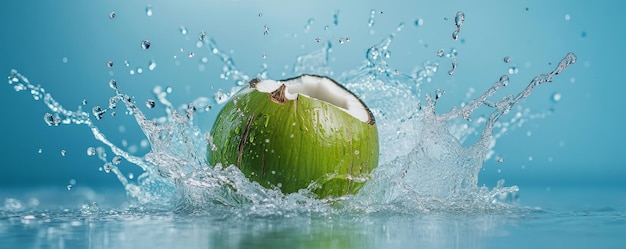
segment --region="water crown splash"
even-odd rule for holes
[[[421,87],[437,70],[439,64],[427,62],[412,75],[390,70],[385,59],[389,57],[389,48],[395,36],[394,32],[380,43],[368,49],[365,62],[361,67],[342,74],[339,81],[362,98],[370,107],[378,122],[381,141],[380,163],[368,182],[358,195],[324,200],[315,199],[307,189],[286,196],[277,189],[268,189],[248,180],[235,166],[221,165],[208,165],[205,158],[207,147],[213,141],[206,131],[194,124],[194,116],[209,110],[197,107],[206,100],[197,100],[177,110],[167,99],[167,92],[157,86],[153,92],[156,99],[146,102],[150,109],[161,104],[167,116],[149,121],[130,97],[122,93],[114,81],[111,85],[116,94],[110,98],[108,108],[93,107],[93,118],[103,118],[106,111],[113,111],[121,101],[129,114],[133,116],[150,142],[151,151],[142,156],[134,156],[108,140],[93,122],[90,114],[81,110],[71,111],[66,109],[41,87],[31,84],[28,79],[15,70],[11,70],[8,80],[17,92],[27,91],[37,100],[42,100],[51,112],[44,115],[45,122],[52,126],[75,124],[87,125],[96,139],[116,155],[112,160],[107,159],[104,147],[98,147],[97,152],[106,172],[114,173],[125,188],[128,195],[142,205],[164,204],[166,208],[172,206],[188,211],[233,208],[255,214],[270,215],[293,212],[334,212],[338,202],[348,210],[363,209],[369,211],[392,209],[427,210],[452,208],[467,209],[492,208],[491,204],[503,195],[514,194],[518,188],[499,186],[491,190],[477,185],[479,171],[493,148],[499,120],[521,100],[529,96],[533,88],[547,82],[577,60],[573,53],[567,54],[552,72],[536,76],[523,91],[515,95],[508,95],[498,101],[489,100],[499,89],[509,84],[508,76],[504,75],[481,95],[463,106],[442,114],[435,114],[435,104],[444,91],[437,91],[434,96],[425,95],[425,104],[421,103]],[[224,102],[250,77],[237,69],[233,60],[219,49],[214,40],[202,38],[206,47],[225,64],[223,78],[238,82],[229,93],[215,99]],[[329,74],[328,55],[331,46],[329,42],[318,51],[297,58],[294,74],[311,73],[307,70],[318,70]],[[463,119],[470,121],[472,112],[482,106],[494,109],[488,118],[481,118],[465,129],[458,128],[452,121]],[[128,179],[117,166],[122,158],[141,168],[144,172],[135,179]],[[478,129],[478,125],[484,125],[478,141],[468,146],[462,145],[466,138]]]

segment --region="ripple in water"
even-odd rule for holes
[[[492,156],[496,139],[507,131],[508,124],[522,123],[529,110],[518,111],[508,120],[500,120],[521,100],[529,96],[534,87],[550,81],[566,68],[576,62],[576,56],[572,53],[567,54],[553,71],[535,76],[524,90],[514,95],[507,95],[499,100],[489,100],[494,94],[509,83],[509,77],[505,74],[481,95],[446,113],[439,114],[435,112],[436,101],[443,96],[444,90],[435,91],[434,95],[421,93],[421,86],[430,82],[430,77],[437,72],[438,64],[427,62],[410,75],[390,70],[385,59],[389,57],[389,48],[395,37],[394,33],[367,50],[366,59],[360,67],[340,74],[335,74],[328,64],[329,42],[321,49],[296,58],[293,74],[312,73],[326,75],[341,75],[338,80],[355,93],[371,108],[379,126],[380,148],[380,163],[358,195],[323,200],[315,199],[312,193],[306,189],[286,196],[277,189],[267,189],[247,179],[236,167],[227,165],[208,165],[206,161],[207,146],[214,146],[208,130],[195,124],[194,117],[210,111],[210,98],[204,97],[176,109],[166,98],[171,88],[154,87],[153,93],[156,99],[145,101],[147,109],[163,106],[164,116],[153,120],[147,119],[131,97],[119,91],[115,79],[108,83],[114,91],[107,108],[93,106],[91,114],[80,109],[73,111],[67,110],[39,85],[33,84],[16,70],[11,70],[8,81],[17,92],[30,92],[36,100],[42,100],[50,111],[43,119],[50,126],[72,124],[87,125],[94,136],[104,147],[88,148],[88,156],[96,155],[102,162],[100,169],[108,173],[113,173],[125,188],[129,197],[140,205],[190,212],[224,210],[234,210],[241,215],[283,215],[291,213],[375,212],[386,211],[409,212],[424,212],[436,210],[458,210],[467,211],[506,208],[507,200],[514,197],[519,188],[515,186],[506,187],[502,181],[493,189],[478,186],[478,174],[485,160]],[[119,108],[118,103],[122,103],[128,115],[132,115],[149,142],[150,152],[142,156],[136,156],[108,140],[92,120],[105,118],[105,113]],[[228,92],[219,89],[214,99],[218,104],[224,102],[252,77],[237,69],[233,59],[220,50],[213,39],[205,39],[204,31],[198,40],[225,65],[220,78],[234,80],[236,86]],[[144,172],[138,176],[123,173],[118,167],[122,159],[139,167]],[[473,120],[472,113],[481,106],[492,109],[490,116]],[[458,32],[464,20],[464,14],[460,11],[454,19]],[[480,139],[469,145],[463,145],[467,138],[477,133]],[[113,158],[108,159],[105,147],[113,153]],[[372,10],[369,26],[374,24],[373,17],[376,12]],[[148,49],[145,41],[141,47]]]

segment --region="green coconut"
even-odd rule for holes
[[[319,197],[338,196],[357,193],[378,163],[379,146],[377,129],[373,115],[359,98],[330,78],[312,75],[302,75],[297,77],[280,81],[255,79],[249,82],[248,86],[237,93],[228,101],[218,115],[211,132],[213,143],[208,150],[208,160],[210,164],[235,165],[251,180],[269,188],[278,187],[284,193],[292,193],[304,188],[308,188]]]

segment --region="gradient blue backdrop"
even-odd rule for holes
[[[439,109],[444,110],[459,102],[471,86],[479,92],[487,88],[514,63],[520,68],[519,74],[511,75],[512,83],[505,91],[512,94],[523,88],[534,75],[550,71],[567,52],[575,52],[579,60],[553,83],[537,88],[523,105],[537,111],[555,109],[548,118],[533,120],[499,140],[496,149],[505,162],[487,161],[480,182],[492,186],[499,179],[506,179],[508,185],[549,187],[554,185],[611,186],[626,188],[626,158],[623,145],[626,134],[622,121],[625,113],[622,94],[626,93],[626,85],[623,79],[624,58],[622,16],[625,5],[618,1],[252,1],[121,1],[87,1],[73,0],[55,1],[13,0],[0,3],[0,74],[7,75],[13,67],[43,87],[67,108],[75,110],[85,98],[87,111],[94,105],[106,106],[113,93],[107,82],[115,77],[120,88],[141,103],[150,97],[154,85],[171,86],[175,89],[169,100],[180,106],[200,96],[210,96],[219,88],[229,89],[234,83],[219,79],[222,65],[206,48],[195,48],[198,32],[204,31],[232,56],[240,70],[252,75],[260,71],[263,63],[267,64],[269,77],[282,78],[285,71],[288,77],[296,57],[318,49],[323,46],[314,39],[332,40],[331,66],[337,74],[355,68],[363,61],[366,49],[394,31],[401,22],[405,24],[391,48],[390,65],[406,73],[427,60],[439,60],[445,72],[449,67],[449,59],[435,57],[436,50],[457,48],[459,67],[453,77],[440,71],[426,90],[441,88],[447,91]],[[72,178],[81,186],[119,186],[115,177],[97,170],[102,163],[95,157],[88,157],[86,151],[89,146],[102,146],[93,137],[87,127],[75,125],[48,127],[43,119],[46,108],[25,93],[16,93],[6,82],[0,91],[2,126],[0,133],[3,141],[0,188],[38,186],[65,187]],[[118,116],[97,122],[109,139],[120,145],[124,139],[131,145],[139,145],[144,138],[131,117]],[[454,15],[459,9],[465,12],[466,20],[461,30],[462,43],[451,39]],[[373,28],[367,27],[371,9],[377,10]],[[140,41],[149,39],[153,46],[147,51],[140,49]],[[123,162],[121,170],[137,172],[134,166]],[[208,58],[204,71],[197,69],[203,56]],[[154,72],[146,69],[151,59],[158,63]],[[550,98],[557,91],[563,98],[556,104]],[[129,75],[129,69],[143,68],[143,74]],[[145,111],[150,116],[161,115],[160,108]],[[348,36],[352,42],[341,45],[336,40]],[[315,20],[307,33],[304,28],[311,17]],[[146,16],[146,6],[151,6],[154,15]],[[504,64],[502,59],[511,55],[512,63]],[[424,25],[418,27],[413,23],[421,17]],[[180,33],[181,25],[188,30],[187,36]],[[338,26],[333,23],[333,14],[338,14]],[[115,62],[111,69],[105,65],[108,60]],[[121,124],[127,129],[123,134],[118,130]],[[107,18],[110,12],[117,13],[114,19]],[[61,156],[60,150],[67,150],[67,156]],[[192,59],[187,56],[191,51],[196,55]],[[211,120],[204,120],[207,130]],[[265,36],[265,24],[270,30]],[[126,59],[131,67],[123,66]],[[136,154],[147,152],[140,148]]]

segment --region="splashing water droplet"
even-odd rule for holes
[[[44,116],[44,120],[48,125],[49,126],[58,126],[60,123],[60,119],[58,116],[48,113],[47,112]]]
[[[557,103],[561,100],[562,96],[560,93],[556,92],[552,94],[551,99],[553,103]]]
[[[103,118],[106,112],[106,109],[104,109],[99,106],[95,106],[92,108],[92,112],[97,121]]]
[[[512,66],[508,69],[508,73],[512,75],[513,74],[517,74],[519,72],[519,68],[518,70],[517,66]]]
[[[503,59],[504,63],[508,63],[513,59],[509,56],[505,56]]]
[[[110,60],[106,62],[107,67],[110,67],[108,68],[113,67],[114,64],[113,61]]]
[[[439,57],[443,57],[444,53],[444,49],[440,49],[439,52],[438,50],[436,55]]]
[[[451,35],[453,39],[454,40],[458,40],[460,31],[458,28],[457,30],[453,31],[452,35]]]
[[[501,156],[496,156],[495,159],[498,163],[503,163],[504,160],[503,159]]]
[[[370,16],[368,22],[368,27],[372,28],[375,23],[375,18],[376,10],[372,9],[370,12]]]
[[[150,99],[148,99],[145,104],[147,108],[151,109],[155,107],[156,106],[156,102],[154,100]]]
[[[190,52],[188,55],[188,58],[192,58],[195,57],[195,53],[194,52]]]
[[[38,150],[38,154],[42,154],[43,153],[43,149],[39,148]]]
[[[452,60],[451,67],[452,68],[448,71],[448,75],[453,75],[458,65],[458,64],[457,60]]]
[[[199,41],[204,41],[207,35],[208,34],[204,31],[201,31],[198,36]]]
[[[460,29],[463,24],[463,23],[465,19],[465,15],[463,11],[457,11],[456,15],[455,13],[455,17],[454,22],[455,20],[455,25]]]
[[[117,83],[115,79],[111,79],[109,82],[109,87],[113,89],[114,90],[118,90],[118,88]]]
[[[61,156],[63,156],[63,157],[67,155],[67,151],[63,149],[63,150],[60,151]]]
[[[110,20],[111,19],[114,19],[116,17],[116,13],[114,12],[110,12],[108,16]]]
[[[147,17],[148,16],[152,16],[153,14],[153,10],[151,5],[148,5],[145,9]]]
[[[72,188],[72,185],[70,184],[68,184],[67,187],[66,187],[69,192]]]
[[[180,25],[179,30],[182,35],[187,35],[188,31],[186,27],[185,26],[181,26]]]
[[[93,147],[88,147],[87,150],[87,155],[90,156],[94,156],[96,153],[96,149]]]
[[[424,21],[422,18],[418,18],[420,19],[415,20],[415,23],[414,21],[415,26],[419,27],[423,25]]]
[[[505,75],[502,75],[499,80],[499,84],[500,83],[503,85],[501,86],[506,86],[508,85],[510,80],[509,81],[509,76]]]
[[[141,47],[143,50],[147,50],[149,49],[151,45],[150,41],[146,40],[143,40],[141,43]]]

